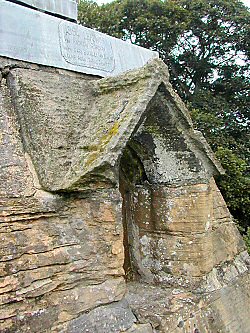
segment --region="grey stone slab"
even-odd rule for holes
[[[123,332],[131,327],[136,320],[127,302],[124,300],[105,306],[99,307],[93,310],[86,314],[81,315],[80,317],[74,320],[69,324],[68,329],[62,333],[95,333],[114,333]]]
[[[117,75],[123,72],[144,66],[152,58],[158,57],[158,53],[142,48],[82,26],[43,13],[38,11],[9,2],[5,0],[0,0],[0,55],[14,59],[60,68],[104,77]]]
[[[16,2],[22,4],[30,6],[39,10],[45,11],[45,12],[54,14],[59,15],[63,17],[68,18],[75,21],[77,20],[77,1],[75,0],[7,0],[11,2]]]

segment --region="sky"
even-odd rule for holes
[[[99,4],[111,2],[111,0],[94,0]],[[242,1],[246,6],[250,7],[250,0],[242,0]]]

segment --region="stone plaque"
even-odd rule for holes
[[[104,77],[117,75],[125,71],[130,70],[144,66],[151,58],[158,57],[158,53],[134,45],[93,30],[59,18],[4,0],[0,0],[0,56],[4,56],[10,58],[48,66],[60,68]]]
[[[109,73],[113,71],[114,67],[114,56],[111,43],[106,37],[106,36],[93,30],[89,29],[83,29],[79,26],[70,24],[66,22],[61,22],[59,25],[59,33],[60,45],[61,53],[65,61],[73,65],[80,66],[102,70]]]

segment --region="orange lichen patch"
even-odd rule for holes
[[[113,212],[111,207],[103,207],[103,208],[100,213],[101,213],[101,217],[102,221],[109,222],[114,222],[115,220],[114,216],[114,212]]]

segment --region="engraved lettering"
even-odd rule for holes
[[[114,57],[112,47],[110,41],[101,34],[99,33],[80,26],[69,24],[65,22],[61,22],[59,25],[59,33],[60,47],[61,53],[66,62],[70,63],[70,64],[84,67],[93,68],[107,72],[112,72],[114,68]]]

